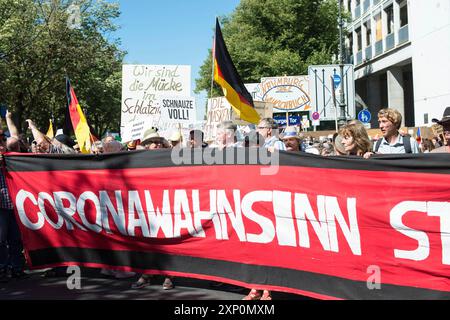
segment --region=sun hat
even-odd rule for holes
[[[436,119],[432,119],[432,122],[436,123],[440,125],[442,125],[450,121],[450,107],[447,107],[444,112],[443,116],[441,120]]]
[[[287,127],[285,130],[281,139],[284,140],[290,138],[295,138],[299,140],[301,140],[302,139],[298,136],[297,129],[296,131],[295,127]]]

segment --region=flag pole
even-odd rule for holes
[[[212,55],[212,64],[211,81],[210,98],[213,98],[213,94],[214,78],[214,71],[215,63],[214,59],[215,57],[215,44],[216,38],[215,40],[216,29],[216,25],[215,23],[214,32],[213,40]],[[216,15],[216,19],[217,21],[217,17]]]

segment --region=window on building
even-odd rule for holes
[[[355,30],[355,31],[357,39],[357,52],[361,51],[362,49],[362,38],[361,27],[360,27]]]
[[[391,34],[394,30],[394,21],[393,4],[385,9],[386,14],[387,26],[387,34]]]
[[[400,12],[400,27],[402,27],[408,24],[408,8],[406,0],[402,5],[401,3]]]
[[[361,1],[359,0],[354,1],[356,2],[355,7],[359,6]]]
[[[376,40],[377,42],[383,39],[382,30],[382,19],[381,14],[377,14],[379,15],[376,15],[374,19],[375,19],[376,33]]]
[[[348,33],[347,40],[348,47],[347,50],[347,57],[349,57],[353,55],[353,36],[351,32],[349,35]]]
[[[366,33],[366,45],[367,47],[371,45],[371,40],[372,42],[371,36],[372,38],[372,33],[370,21],[368,21],[364,23],[364,25]]]

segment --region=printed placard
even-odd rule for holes
[[[159,104],[161,112],[161,116],[160,123],[192,124],[196,122],[196,105],[194,97],[185,97],[181,98],[173,97],[166,97],[161,99]]]

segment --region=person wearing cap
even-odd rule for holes
[[[297,133],[296,129],[293,127],[286,127],[285,131],[281,140],[283,141],[286,147],[286,151],[295,152],[300,152],[301,150],[301,140]]]
[[[169,142],[163,137],[159,136],[158,129],[154,127],[153,127],[145,131],[143,141],[142,139],[141,146],[143,146],[146,150],[165,149],[170,148]]]
[[[169,142],[163,137],[158,134],[158,128],[153,127],[145,131],[143,139],[141,145],[147,150],[167,149],[170,148]],[[137,281],[132,284],[131,289],[140,289],[151,285],[152,275],[148,274],[142,274]],[[165,280],[163,284],[163,290],[170,290],[174,288],[174,285],[172,281],[172,277],[166,276]]]
[[[431,153],[450,153],[450,106],[445,109],[443,116],[441,120],[435,119],[431,120],[434,122],[442,126],[443,128],[444,135],[445,141],[445,145],[436,149],[432,150]]]
[[[171,148],[181,148],[182,146],[182,136],[180,132],[180,131],[176,130],[178,131],[173,132],[173,133],[169,139],[168,139]]]

